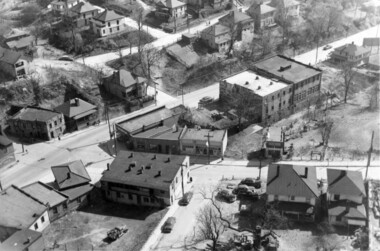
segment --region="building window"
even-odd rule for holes
[[[110,33],[112,33],[112,28],[109,28]]]
[[[295,200],[295,196],[290,196],[290,200],[293,201]]]
[[[102,30],[103,34],[105,34],[105,30],[104,29]]]
[[[120,29],[118,25],[117,27],[117,31],[121,30]]]
[[[81,203],[81,198],[79,198],[81,197],[77,198],[77,203]]]
[[[110,27],[110,22],[108,22],[108,27]]]
[[[67,204],[63,204],[63,209],[67,209]]]
[[[57,121],[54,121],[55,126],[59,125],[58,124]]]
[[[52,128],[52,124],[50,122],[49,127]]]
[[[271,110],[274,110],[274,106],[273,107],[272,105]]]
[[[38,223],[35,223],[34,225],[34,229],[37,230],[38,228]]]
[[[149,199],[147,197],[143,197],[143,201],[147,203],[149,203]]]
[[[41,217],[41,222],[44,223],[45,221],[44,216]]]
[[[272,96],[272,100],[274,100],[274,96]]]
[[[59,122],[62,123],[62,118],[59,118]]]
[[[334,194],[334,195],[333,199],[336,200],[340,200],[340,195],[338,194]]]
[[[128,194],[128,198],[129,200],[133,200],[133,198],[132,194]]]
[[[117,25],[119,25],[119,20],[117,20]]]
[[[52,210],[55,215],[56,213],[57,215],[58,211],[57,207],[53,207]]]

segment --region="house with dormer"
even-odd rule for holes
[[[365,226],[367,219],[366,209],[363,203],[366,196],[366,192],[361,171],[340,170],[334,169],[328,169],[327,172],[328,188],[327,193],[329,222],[334,225],[347,226],[347,225],[358,226]]]
[[[48,185],[52,187],[58,191],[62,194],[68,197],[67,207],[69,211],[85,206],[89,201],[89,194],[94,186],[90,183],[91,179],[82,161],[81,160],[77,160],[71,162],[51,167],[55,180]]]
[[[332,52],[330,57],[332,61],[339,64],[343,63],[347,63],[356,65],[361,64],[368,62],[369,57],[371,52],[371,49],[367,47],[363,47],[355,44],[352,42],[351,44],[347,44],[339,47],[337,48]]]
[[[286,215],[288,218],[299,221],[314,221],[315,219],[316,209],[318,208],[320,191],[318,189],[316,171],[315,167],[302,166],[286,164],[276,164],[270,164],[268,168],[267,185],[267,194],[268,196],[267,203],[276,203],[281,214]]]
[[[190,161],[188,156],[172,155],[124,151],[120,151],[109,167],[104,173],[100,181],[104,196],[108,200],[120,203],[142,206],[157,207],[164,207],[172,205],[188,191],[191,180],[190,173]]]

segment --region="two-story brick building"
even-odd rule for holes
[[[0,70],[7,74],[16,79],[24,78],[25,76],[29,74],[29,60],[20,52],[12,51],[8,49],[0,47]]]
[[[227,52],[230,47],[231,41],[231,32],[230,28],[220,24],[216,24],[204,29],[201,33],[201,37],[202,41],[208,45],[209,47],[214,49],[221,53]]]
[[[136,75],[124,69],[120,69],[120,70],[107,77],[103,78],[103,85],[106,91],[120,98],[130,101],[136,99],[145,97],[147,94],[147,79]]]
[[[156,3],[156,7],[155,14],[158,17],[168,19],[173,19],[182,18],[186,16],[187,4],[178,0],[161,0]]]
[[[76,27],[79,28],[90,25],[90,21],[93,17],[97,16],[100,10],[95,6],[88,2],[81,2],[70,8],[68,13],[67,16],[71,21],[75,23]]]
[[[91,28],[95,34],[96,34],[100,37],[104,37],[109,35],[116,34],[126,29],[127,27],[125,23],[125,17],[120,15],[116,13],[112,10],[106,10],[96,15],[90,19],[90,24]]]
[[[338,170],[334,169],[328,169],[327,174],[328,188],[327,192],[328,208],[328,215],[330,224],[341,226],[366,226],[367,222],[367,215],[365,207],[363,203],[366,196],[366,192],[361,171]]]
[[[121,150],[109,167],[104,173],[100,181],[105,198],[112,201],[121,203],[157,207],[165,207],[174,204],[176,200],[182,197],[184,193],[188,191],[191,178],[189,165],[190,161],[188,156],[170,155],[146,153],[122,151]]]
[[[24,138],[36,138],[44,140],[50,140],[56,138],[64,134],[65,128],[65,123],[64,118],[62,113],[57,112],[50,110],[38,107],[29,107],[29,106],[22,109],[11,118],[8,122],[10,128],[10,132],[14,135]]]
[[[249,93],[252,98],[252,103],[254,106],[254,113],[255,119],[259,122],[271,122],[276,121],[290,114],[290,102],[292,94],[291,90],[291,86],[275,78],[268,78],[249,70],[232,75],[220,81],[220,100],[226,100],[233,98],[239,98],[239,93]]]
[[[277,55],[260,61],[253,66],[252,70],[257,73],[268,78],[275,78],[289,86],[287,92],[289,93],[288,100],[281,99],[285,101],[288,107],[290,104],[289,111],[292,113],[297,110],[301,109],[314,102],[319,98],[321,87],[322,75],[322,71],[318,68],[308,65],[302,63],[287,57],[281,55]]]
[[[268,194],[267,203],[277,202],[279,211],[283,214],[294,220],[305,221],[314,221],[315,217],[316,209],[318,207],[320,191],[319,192],[317,184],[316,167],[310,167],[282,164],[270,164],[268,168],[267,185],[267,196]]]

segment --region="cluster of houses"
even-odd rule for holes
[[[267,203],[276,203],[281,214],[298,221],[315,221],[316,217],[321,217],[322,212],[327,211],[328,221],[331,225],[340,226],[350,226],[355,227],[366,226],[367,222],[367,212],[364,205],[366,194],[362,173],[358,171],[331,169],[327,169],[327,181],[325,182],[317,179],[317,171],[315,166],[303,166],[280,163],[270,164],[268,169],[267,184]],[[320,203],[325,200],[327,203]]]
[[[89,194],[93,187],[90,183],[91,179],[86,170],[82,162],[80,160],[51,167],[55,180],[47,184],[40,182],[36,182],[20,188],[20,187],[13,185],[5,189],[0,188],[0,250],[42,250],[45,248],[41,232],[52,222],[74,210],[86,205],[89,201]]]
[[[28,138],[44,140],[49,140],[60,137],[67,131],[72,131],[79,130],[85,127],[92,125],[98,121],[98,111],[97,107],[79,98],[75,98],[68,101],[51,110],[39,107],[27,106],[22,108],[7,121],[9,126],[9,132],[14,135],[21,138]]]

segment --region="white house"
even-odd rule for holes
[[[127,28],[127,26],[125,22],[125,17],[117,14],[112,10],[105,10],[104,12],[100,13],[92,18],[90,21],[93,32],[97,34],[98,36],[103,37],[113,34],[119,33]]]

